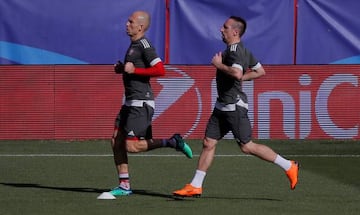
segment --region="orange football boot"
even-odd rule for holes
[[[290,187],[293,191],[294,190],[296,186],[298,181],[298,177],[299,167],[300,167],[299,163],[295,161],[291,161],[291,165],[290,169],[286,171],[286,174],[290,182]]]
[[[174,196],[187,197],[200,197],[202,193],[202,189],[201,187],[199,188],[194,187],[190,184],[186,184],[185,187],[179,190],[174,191],[173,194]]]

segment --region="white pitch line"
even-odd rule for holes
[[[114,155],[110,154],[0,154],[0,157],[111,157]],[[360,155],[356,154],[333,155],[327,154],[317,155],[313,154],[313,155],[309,154],[307,155],[282,155],[285,157],[315,157],[315,158],[319,157],[323,157],[325,158],[330,157],[330,158],[334,157],[353,158],[351,157],[359,158],[360,156]],[[184,155],[162,154],[157,155],[153,154],[131,154],[128,156],[133,157],[183,157]],[[217,154],[219,155],[215,155],[215,157],[255,157],[251,155],[237,154],[239,155],[233,155]],[[192,155],[195,157],[199,157],[199,155]]]

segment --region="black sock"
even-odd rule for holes
[[[163,139],[163,140],[166,144],[167,147],[176,148],[176,140],[173,138],[169,138],[171,139]]]
[[[147,141],[148,147],[147,151],[148,149],[148,151],[159,148],[164,147],[163,142],[163,140],[149,140]]]

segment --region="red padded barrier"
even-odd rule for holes
[[[25,66],[16,65],[12,66],[0,66],[0,139],[109,139],[112,133],[114,119],[122,103],[123,93],[121,76],[114,73],[111,65],[60,65],[38,66],[31,65]],[[360,113],[359,108],[359,83],[360,65],[339,65],[285,66],[265,66],[268,75],[252,82],[244,82],[244,91],[248,94],[250,107],[249,116],[253,125],[253,131],[254,138],[266,139],[270,138],[283,139],[360,139],[359,130]],[[152,84],[156,97],[156,109],[153,123],[154,137],[168,137],[177,131],[187,138],[197,139],[202,138],[207,120],[211,112],[216,96],[214,77],[215,73],[213,66],[166,65],[167,74],[163,77],[152,79]]]
[[[54,66],[0,66],[0,139],[50,139],[54,138]]]
[[[56,70],[54,75],[56,81],[54,87],[56,93],[54,99],[54,121],[55,139],[62,139],[67,138],[76,139],[110,138],[112,134],[113,122],[121,103],[121,95],[122,85],[120,76],[114,74],[112,66],[85,66],[56,66]]]

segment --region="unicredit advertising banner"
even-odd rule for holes
[[[113,72],[113,67],[109,65],[77,65],[66,65],[48,66],[0,66],[0,139],[96,139],[111,138],[115,117],[124,100],[124,94],[121,77]],[[336,65],[302,66],[265,66],[268,75],[256,80],[244,83],[244,90],[248,96],[249,106],[249,116],[252,122],[254,138],[265,139],[360,139],[359,84],[360,65]],[[152,86],[154,90],[156,107],[153,124],[154,138],[166,138],[175,133],[180,133],[190,139],[203,139],[205,128],[216,99],[215,70],[212,66],[166,65],[166,76],[152,79]],[[232,138],[231,134],[227,134],[227,138]]]
[[[125,31],[125,25],[130,14],[136,10],[146,10],[151,14],[152,20],[150,29],[146,34],[152,42],[161,58],[168,64],[183,64],[208,65],[214,53],[224,50],[224,45],[221,40],[220,29],[226,19],[231,15],[242,16],[248,21],[248,27],[243,39],[244,43],[263,64],[353,64],[360,63],[360,43],[359,39],[360,31],[360,19],[358,11],[360,7],[360,1],[356,0],[337,1],[323,0],[199,0],[104,0],[100,1],[78,0],[0,0],[0,64],[112,64],[123,57],[129,44],[129,39]]]

